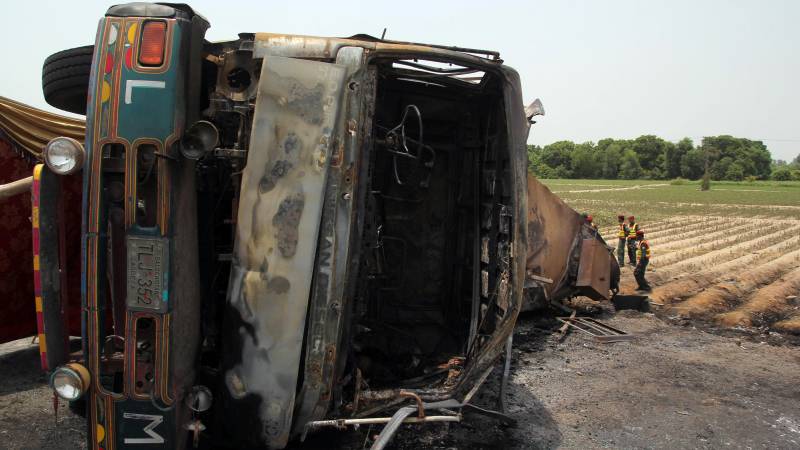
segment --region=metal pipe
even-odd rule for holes
[[[32,176],[18,180],[5,184],[0,184],[0,200],[11,197],[24,192],[29,191],[32,185],[33,177]]]
[[[333,427],[342,429],[348,426],[354,426],[380,424],[390,423],[391,417],[375,417],[371,418],[339,419],[314,421],[307,423],[301,437],[302,442],[309,431],[319,428],[328,427]],[[461,413],[453,416],[448,415],[436,416],[427,416],[423,418],[417,417],[408,417],[403,420],[403,423],[449,422],[459,422],[463,419]]]
[[[307,428],[334,427],[340,428],[351,425],[359,425],[382,424],[388,423],[392,417],[374,417],[372,418],[340,419],[313,421],[306,424]],[[403,423],[443,422],[459,422],[462,418],[461,414],[453,416],[448,415],[436,416],[426,416],[422,418],[414,416],[406,418]]]
[[[403,397],[410,398],[414,399],[417,405],[418,413],[418,419],[425,419],[425,412],[423,402],[419,395],[415,393],[407,391],[401,391],[398,396]]]

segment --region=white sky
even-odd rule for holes
[[[800,1],[778,0],[566,1],[425,1],[409,0],[393,2],[334,0],[311,0],[246,2],[197,0],[190,4],[212,22],[207,38],[215,40],[234,39],[238,32],[266,31],[316,35],[347,36],[361,32],[379,36],[385,26],[391,39],[499,50],[506,63],[521,73],[526,104],[540,96],[547,112],[532,131],[530,143],[545,144],[559,140],[596,141],[604,137],[629,138],[651,133],[675,141],[688,135],[698,143],[702,136],[724,134],[764,140],[776,159],[793,159],[800,151]],[[52,110],[41,97],[41,63],[48,55],[62,49],[93,43],[97,22],[111,2],[62,0],[58,1],[14,1],[4,6],[0,21],[0,53],[3,59],[0,75],[0,95]]]

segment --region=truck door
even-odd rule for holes
[[[331,150],[346,70],[342,65],[268,55],[263,61],[252,128],[250,147],[242,177],[231,278],[225,319],[224,366],[225,394],[224,421],[227,431],[240,439],[252,439],[254,444],[265,444],[273,448],[282,447],[288,442],[303,346],[303,338]]]

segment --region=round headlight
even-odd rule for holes
[[[201,385],[197,385],[192,387],[190,391],[185,398],[186,405],[193,411],[198,412],[203,412],[211,408],[213,400],[213,396],[211,392],[207,387]]]
[[[49,169],[55,173],[61,175],[66,175],[74,173],[78,171],[82,168],[85,157],[85,151],[83,145],[75,139],[64,137],[57,137],[48,142],[44,150],[44,160]]]
[[[219,140],[219,133],[216,127],[210,122],[204,120],[200,120],[191,125],[186,131],[181,141],[180,150],[184,157],[191,160],[197,160],[203,157],[206,153],[214,150]]]
[[[59,397],[68,401],[73,401],[79,399],[84,393],[88,387],[89,383],[89,377],[88,370],[80,364],[73,363],[58,367],[52,374],[50,382],[52,388]]]

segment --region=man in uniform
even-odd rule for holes
[[[638,244],[636,253],[638,260],[634,271],[634,275],[638,285],[637,290],[646,291],[652,291],[651,287],[645,278],[646,269],[651,255],[650,248],[648,241],[644,239],[644,231],[639,229],[636,233],[636,240]]]
[[[629,216],[628,221],[627,246],[628,249],[629,263],[632,266],[636,266],[636,255],[637,241],[636,235],[639,227],[635,220],[635,216]]]
[[[617,253],[618,263],[620,267],[624,266],[625,253],[626,241],[628,233],[628,227],[625,221],[624,215],[618,215],[618,223],[619,227],[618,234],[618,238]]]

